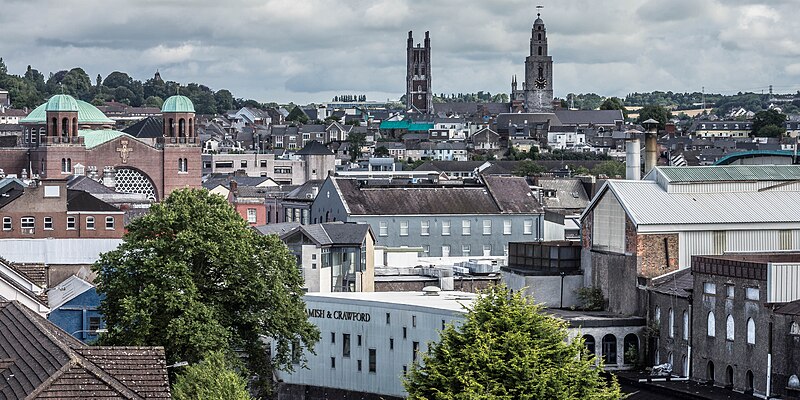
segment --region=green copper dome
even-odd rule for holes
[[[166,99],[163,104],[162,109],[162,113],[196,113],[192,102],[188,97],[180,95],[175,95]]]
[[[113,125],[114,121],[110,119],[97,108],[91,104],[81,100],[72,100],[76,102],[78,114],[78,124],[106,124]],[[27,116],[19,121],[22,124],[44,124],[46,121],[46,110],[53,98],[51,98],[48,102],[41,105],[36,108]]]
[[[61,111],[78,112],[78,104],[76,100],[72,96],[64,94],[59,94],[51,97],[47,102],[45,106],[45,111]]]

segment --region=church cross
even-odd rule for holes
[[[129,155],[133,150],[133,149],[128,147],[128,145],[129,141],[124,139],[120,141],[121,145],[121,147],[116,148],[116,151],[119,152],[123,163],[127,163],[127,162]]]

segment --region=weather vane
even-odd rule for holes
[[[545,8],[543,7],[545,6],[539,5],[536,6],[537,12],[537,17],[540,17],[540,13],[541,9]]]

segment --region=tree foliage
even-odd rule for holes
[[[628,115],[628,112],[621,99],[616,97],[610,97],[606,98],[600,106],[600,110],[621,110],[623,114],[623,117],[627,119]]]
[[[482,293],[469,311],[463,324],[459,327],[447,326],[438,342],[430,344],[428,350],[422,357],[422,365],[413,365],[403,381],[410,399],[488,399],[619,399],[621,395],[617,380],[606,381],[601,375],[602,365],[596,368],[594,356],[588,353],[581,338],[568,341],[567,324],[544,313],[541,307],[519,293],[512,293],[505,287],[499,286]]]
[[[219,399],[242,400],[248,400],[252,399],[247,390],[247,382],[236,370],[232,362],[220,351],[209,352],[199,363],[184,367],[177,376],[172,388],[172,398],[176,400],[215,400]]]
[[[787,116],[773,109],[757,112],[754,116],[752,124],[752,135],[759,136],[778,137],[782,136],[785,131],[784,123],[787,118]],[[769,127],[773,128],[765,129]]]
[[[593,168],[592,173],[597,176],[602,175],[612,178],[619,176],[624,178],[626,174],[626,169],[625,164],[619,161],[613,160],[607,160],[597,165]]]
[[[100,307],[110,331],[102,337],[104,343],[114,345],[156,345],[165,347],[168,362],[187,361],[195,364],[211,351],[240,351],[247,354],[247,367],[254,373],[271,381],[270,368],[292,369],[291,345],[310,349],[319,337],[319,331],[307,320],[301,289],[303,280],[296,266],[296,260],[275,235],[263,236],[251,229],[224,198],[199,189],[184,189],[173,192],[164,202],[152,206],[149,213],[131,222],[122,244],[116,249],[102,255],[94,267],[98,291],[106,296]],[[261,337],[270,337],[276,346],[270,360],[265,360],[267,349]]]
[[[658,105],[647,105],[639,110],[639,115],[636,121],[639,125],[640,124],[649,119],[653,119],[659,122],[658,129],[664,129],[666,124],[672,117],[671,112],[665,107]]]
[[[527,159],[519,162],[513,172],[516,176],[528,176],[537,175],[542,173],[546,171],[546,168],[538,164],[531,160]]]
[[[366,134],[361,132],[351,132],[348,136],[348,140],[350,148],[351,161],[354,162],[361,156],[361,150],[366,144]]]

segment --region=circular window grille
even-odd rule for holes
[[[156,192],[154,187],[146,176],[137,170],[125,168],[120,168],[116,170],[116,185],[115,189],[117,192],[128,193],[133,193],[144,194],[149,199],[155,201],[156,199]]]

